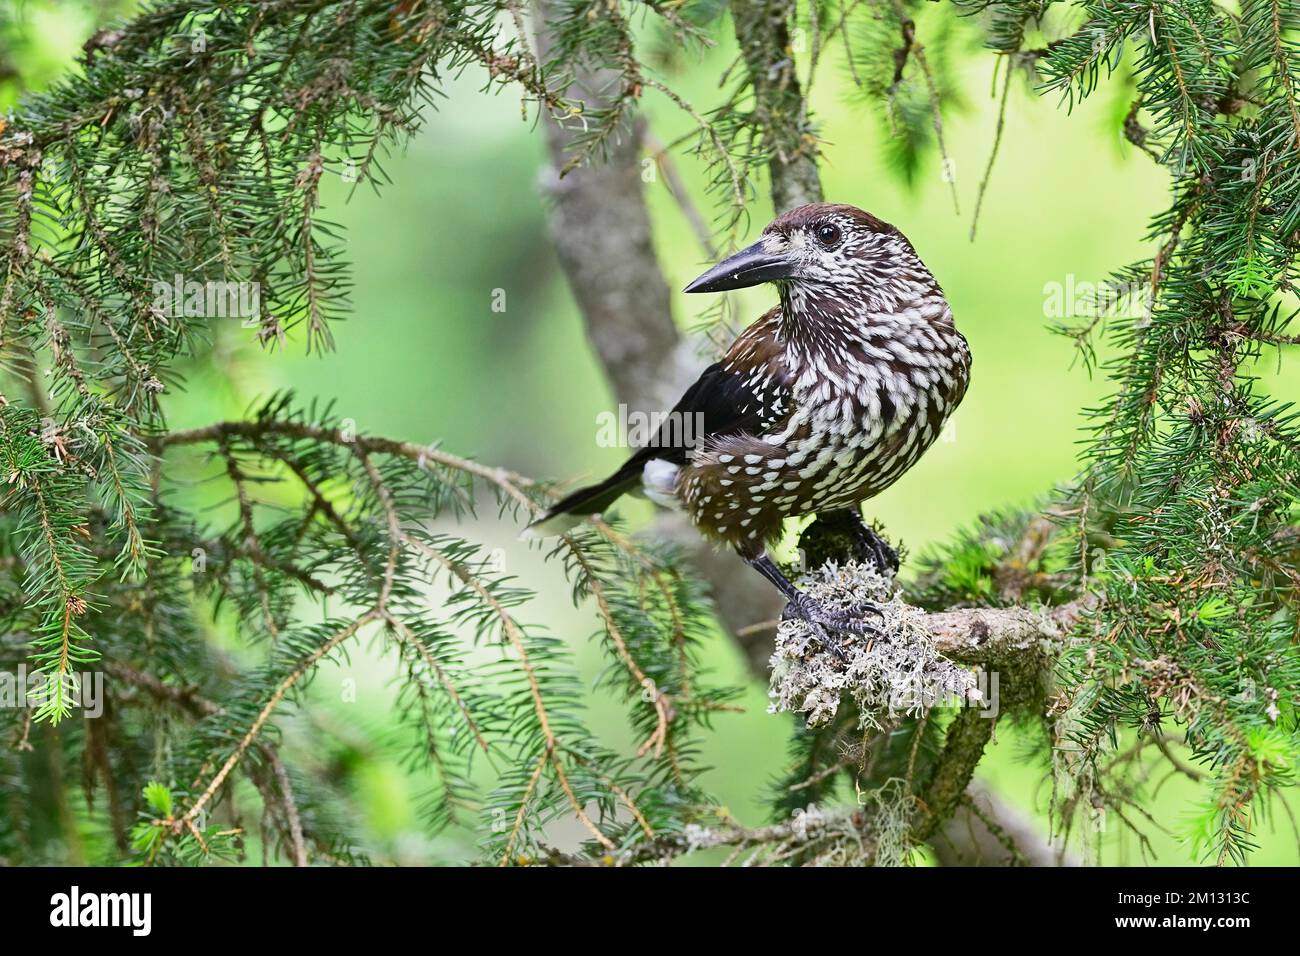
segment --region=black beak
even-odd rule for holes
[[[721,262],[689,284],[683,291],[690,293],[718,292],[750,287],[764,282],[795,277],[795,263],[783,255],[775,255],[765,250],[761,240]]]

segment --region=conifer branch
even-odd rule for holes
[[[559,246],[594,343],[620,398],[656,408],[697,365],[674,324],[639,176],[646,139],[636,112],[648,90],[691,129],[666,149],[693,148],[721,214],[710,247],[735,241],[756,170],[765,167],[777,209],[820,198],[820,138],[806,96],[841,37],[856,102],[879,117],[889,164],[911,183],[927,151],[946,159],[942,117],[957,91],[947,52],[950,30],[980,31],[1005,70],[981,208],[1018,69],[1072,106],[1114,75],[1137,89],[1120,131],[1169,172],[1170,204],[1149,223],[1150,256],[1115,271],[1114,283],[1146,297],[1141,308],[1060,326],[1112,390],[1092,413],[1079,476],[1034,511],[987,517],[920,560],[907,594],[925,634],[949,661],[1004,672],[1007,709],[1047,727],[1060,834],[1105,811],[1139,834],[1159,824],[1133,788],[1158,768],[1200,788],[1189,840],[1208,862],[1245,861],[1263,808],[1291,783],[1300,573],[1295,517],[1300,421],[1252,372],[1266,347],[1280,358],[1298,340],[1277,301],[1299,283],[1300,143],[1294,10],[1277,0],[1162,6],[1139,0],[1076,4],[1050,22],[1034,0],[844,2],[803,12],[787,0],[732,0],[732,29],[740,48],[716,107],[682,95],[671,65],[644,56],[640,15],[685,51],[714,42],[717,27],[667,3],[519,3],[278,0],[257,4],[168,0],[88,43],[84,69],[0,123],[0,611],[7,653],[54,678],[36,721],[68,715],[75,672],[103,656],[112,704],[137,724],[170,713],[159,776],[191,786],[142,780],[114,733],[85,735],[86,772],[105,781],[110,839],[146,863],[198,863],[238,852],[209,811],[243,800],[236,776],[252,781],[266,836],[292,864],[359,859],[322,795],[330,783],[303,771],[273,731],[323,663],[364,629],[401,665],[396,711],[413,728],[412,765],[430,778],[429,829],[474,812],[491,817],[488,855],[504,863],[625,864],[666,860],[714,845],[754,863],[903,863],[921,841],[965,840],[1025,863],[1049,853],[972,799],[972,778],[993,723],[966,709],[948,722],[929,712],[889,715],[867,739],[849,705],[824,727],[801,728],[774,805],[782,813],[833,800],[843,778],[860,787],[862,809],[829,808],[776,827],[702,826],[718,814],[699,782],[697,736],[735,696],[697,671],[713,612],[679,552],[601,521],[573,532],[551,553],[598,622],[603,687],[623,704],[638,741],[627,754],[601,746],[588,728],[567,644],[526,621],[531,593],[491,564],[480,545],[443,529],[489,499],[510,519],[528,519],[551,499],[550,485],[429,446],[349,432],[329,409],[274,396],[245,419],[170,433],[162,414],[191,360],[205,356],[210,322],[186,309],[187,281],[253,285],[261,297],[249,337],[273,347],[299,331],[309,349],[329,347],[333,322],[348,310],[348,266],[319,200],[330,175],[382,182],[384,155],[418,129],[422,111],[465,68],[481,69],[486,90],[511,90],[548,131],[557,224]],[[191,459],[227,496],[213,513],[192,507],[163,461]],[[226,661],[204,637],[212,607],[262,662],[253,668]],[[588,840],[570,854],[547,851],[546,823],[576,820]],[[733,626],[755,592],[706,571]],[[19,750],[41,743],[27,712],[8,718]],[[500,653],[488,669],[465,664],[468,634]],[[701,221],[678,176],[665,175],[698,236]],[[484,788],[469,761],[488,758],[494,775]],[[427,585],[436,575],[452,592],[431,605]],[[745,650],[762,666],[765,643],[750,639]],[[1061,35],[1025,43],[1046,25]]]

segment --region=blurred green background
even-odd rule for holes
[[[537,476],[592,477],[615,467],[623,453],[596,445],[597,414],[615,407],[547,239],[538,177],[546,159],[539,129],[521,119],[517,98],[481,94],[484,77],[469,71],[453,84],[421,134],[385,166],[394,182],[380,193],[335,181],[326,191],[325,216],[345,226],[355,282],[352,317],[336,329],[337,352],[307,357],[299,341],[278,352],[264,352],[236,322],[218,331],[213,356],[191,369],[187,391],[168,397],[169,422],[177,429],[242,415],[256,397],[284,388],[335,400],[338,413],[363,431],[426,442]],[[942,283],[974,355],[973,382],[952,429],[899,484],[869,504],[868,513],[915,554],[986,511],[1026,503],[1074,475],[1082,409],[1103,398],[1107,388],[1076,363],[1072,343],[1048,331],[1045,285],[1104,280],[1113,270],[1150,253],[1141,242],[1148,218],[1167,203],[1167,178],[1149,159],[1123,143],[1118,131],[1132,94],[1117,81],[1069,115],[1016,80],[976,239],[969,239],[972,212],[997,123],[991,56],[974,48],[957,56],[965,104],[944,121],[961,210],[958,215],[936,156],[929,157],[909,189],[882,159],[882,125],[858,100],[844,65],[829,52],[813,90],[812,105],[826,141],[823,177],[827,199],[859,205],[902,228]],[[426,782],[401,767],[403,730],[391,712],[396,668],[371,649],[313,682],[314,707],[286,720],[288,740],[347,769],[364,844],[380,860],[414,864],[473,858],[473,833],[456,830],[431,841],[421,830],[417,804]],[[718,634],[707,650],[716,680],[748,685],[743,714],[721,714],[705,749],[708,785],[743,822],[764,821],[766,786],[782,767],[792,719],[766,714],[765,688],[749,681],[737,652]],[[9,107],[20,85],[41,86],[67,66],[95,24],[97,4],[27,2],[11,6],[0,27],[11,76],[0,70],[0,107]],[[468,535],[502,551],[506,569],[539,594],[528,615],[570,639],[582,674],[593,681],[605,663],[593,642],[595,614],[569,604],[563,578],[486,507]],[[1011,726],[1003,724],[979,774],[1012,802],[1046,821],[1048,770]],[[678,290],[708,263],[661,176],[646,185],[663,269]],[[1196,787],[1178,777],[1160,788],[1147,829],[1159,863],[1195,863],[1180,836]],[[734,54],[725,43],[670,82],[700,110],[719,103],[718,76]],[[1255,864],[1300,863],[1294,831],[1280,807],[1261,826]],[[593,691],[589,722],[612,746],[635,747],[623,711],[613,700]],[[657,93],[646,94],[645,111],[656,138],[667,143],[690,130],[690,121]],[[1137,841],[1113,824],[1102,835],[1102,862],[1141,864]],[[698,202],[705,203],[700,165],[679,154],[675,160]],[[695,325],[704,304],[678,294],[674,318],[683,329]],[[740,315],[755,316],[771,304],[772,292],[760,289],[742,295]],[[760,199],[750,211],[754,235],[772,212]],[[1265,370],[1278,390],[1294,395],[1296,378]],[[642,524],[650,509],[638,503],[623,512]],[[497,289],[505,290],[506,311],[492,311]],[[356,681],[355,703],[342,691]]]

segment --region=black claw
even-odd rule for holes
[[[884,616],[884,605],[874,601],[865,600],[851,605],[842,612],[851,622],[858,623],[864,615],[873,615],[883,620]]]
[[[856,540],[855,555],[859,560],[873,564],[881,575],[888,576],[896,574],[900,565],[897,553],[888,543],[867,524],[862,523]]]
[[[816,567],[828,559],[844,560],[847,556],[860,563],[872,565],[884,578],[896,575],[900,565],[899,556],[886,540],[867,523],[856,508],[846,508],[820,513],[808,530],[815,533],[801,538],[801,544],[806,538],[812,541],[813,549],[805,552],[811,563]]]
[[[884,608],[874,601],[863,601],[844,610],[834,610],[824,607],[802,592],[797,592],[785,605],[783,617],[792,620],[803,620],[824,630],[845,633],[872,633],[879,636],[880,628],[861,619],[866,614],[872,614],[884,619]]]
[[[796,588],[767,555],[762,555],[749,559],[752,565],[786,595],[787,603],[782,615],[783,619],[805,620],[817,632],[825,646],[841,660],[848,660],[843,648],[844,635],[860,636],[864,635],[883,636],[884,632],[873,624],[866,623],[862,618],[868,613],[883,618],[883,606],[873,601],[858,602],[843,610],[834,610],[824,607]]]
[[[817,632],[823,646],[835,657],[842,662],[848,662],[848,654],[843,646],[844,642],[843,637],[836,635],[819,624],[812,624]]]

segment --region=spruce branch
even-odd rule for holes
[[[901,863],[924,840],[1031,862],[1050,855],[970,795],[992,723],[972,712],[892,714],[866,735],[852,706],[796,734],[776,810],[804,809],[803,820],[749,829],[721,816],[699,783],[698,736],[735,695],[702,679],[698,658],[713,612],[681,554],[601,520],[566,537],[550,555],[593,611],[606,667],[599,685],[625,707],[636,741],[626,754],[596,741],[565,643],[527,621],[531,596],[450,525],[489,500],[510,520],[529,517],[551,499],[550,486],[433,447],[348,432],[329,409],[275,396],[244,420],[170,433],[162,414],[190,359],[207,354],[210,323],[157,289],[175,278],[254,285],[262,298],[249,336],[274,347],[299,328],[309,350],[330,346],[332,323],[348,310],[348,270],[320,197],[330,175],[383,183],[383,156],[413,133],[449,78],[472,66],[549,130],[555,221],[564,227],[606,210],[598,231],[556,230],[589,331],[619,395],[652,407],[697,364],[674,326],[637,171],[647,144],[667,171],[670,151],[691,143],[721,212],[716,236],[706,236],[679,177],[664,176],[707,249],[735,239],[756,170],[766,167],[776,208],[820,198],[820,135],[806,97],[839,34],[856,97],[885,122],[887,151],[907,176],[931,147],[944,157],[942,112],[960,98],[946,55],[956,22],[939,4],[843,2],[801,10],[784,0],[736,0],[729,6],[739,53],[713,111],[645,57],[642,19],[683,50],[712,43],[713,25],[670,3],[556,2],[542,6],[531,44],[522,3],[273,1],[256,5],[170,0],[89,42],[83,70],[0,123],[0,607],[6,660],[34,662],[53,679],[37,718],[68,716],[76,672],[97,659],[114,678],[111,721],[83,736],[88,780],[101,782],[113,844],[146,862],[199,863],[233,853],[237,827],[207,820],[240,812],[242,778],[262,805],[263,832],[293,864],[361,859],[287,730],[316,673],[368,636],[400,666],[397,712],[415,731],[409,758],[431,781],[424,816],[432,830],[471,813],[490,817],[489,858],[504,863],[638,864],[725,845],[749,863]],[[1297,342],[1279,299],[1295,291],[1300,222],[1300,137],[1294,9],[1278,0],[1154,5],[1144,0],[1064,5],[1028,0],[958,2],[1005,68],[982,205],[1018,69],[1072,106],[1114,76],[1128,88],[1121,132],[1169,172],[1170,203],[1149,225],[1150,256],[1114,271],[1115,285],[1142,293],[1142,308],[1060,326],[1111,391],[1092,413],[1079,476],[1032,512],[990,516],[920,560],[906,611],[948,662],[1004,671],[1008,709],[1047,732],[1058,846],[1109,813],[1149,851],[1147,795],[1176,774],[1201,792],[1185,837],[1207,861],[1246,861],[1268,804],[1293,784],[1300,546],[1294,529],[1300,431],[1296,411],[1267,393],[1254,368]],[[211,515],[193,509],[165,464],[183,455],[227,496]],[[647,90],[690,126],[685,138],[659,149],[636,114]],[[262,660],[241,667],[203,639],[213,607]],[[18,789],[0,794],[0,853],[11,854],[10,817],[45,812]],[[51,739],[25,710],[5,726],[20,751]],[[576,820],[584,846],[552,852],[547,824]],[[851,778],[863,809],[815,808]],[[753,592],[715,588],[734,625]],[[490,646],[491,666],[467,665],[468,637]],[[751,659],[766,660],[761,630],[748,631]],[[71,819],[62,785],[47,814]],[[606,246],[639,268],[615,273]],[[491,764],[492,784],[477,786],[477,760]],[[63,752],[43,755],[54,778]],[[433,578],[451,592],[431,603]]]

